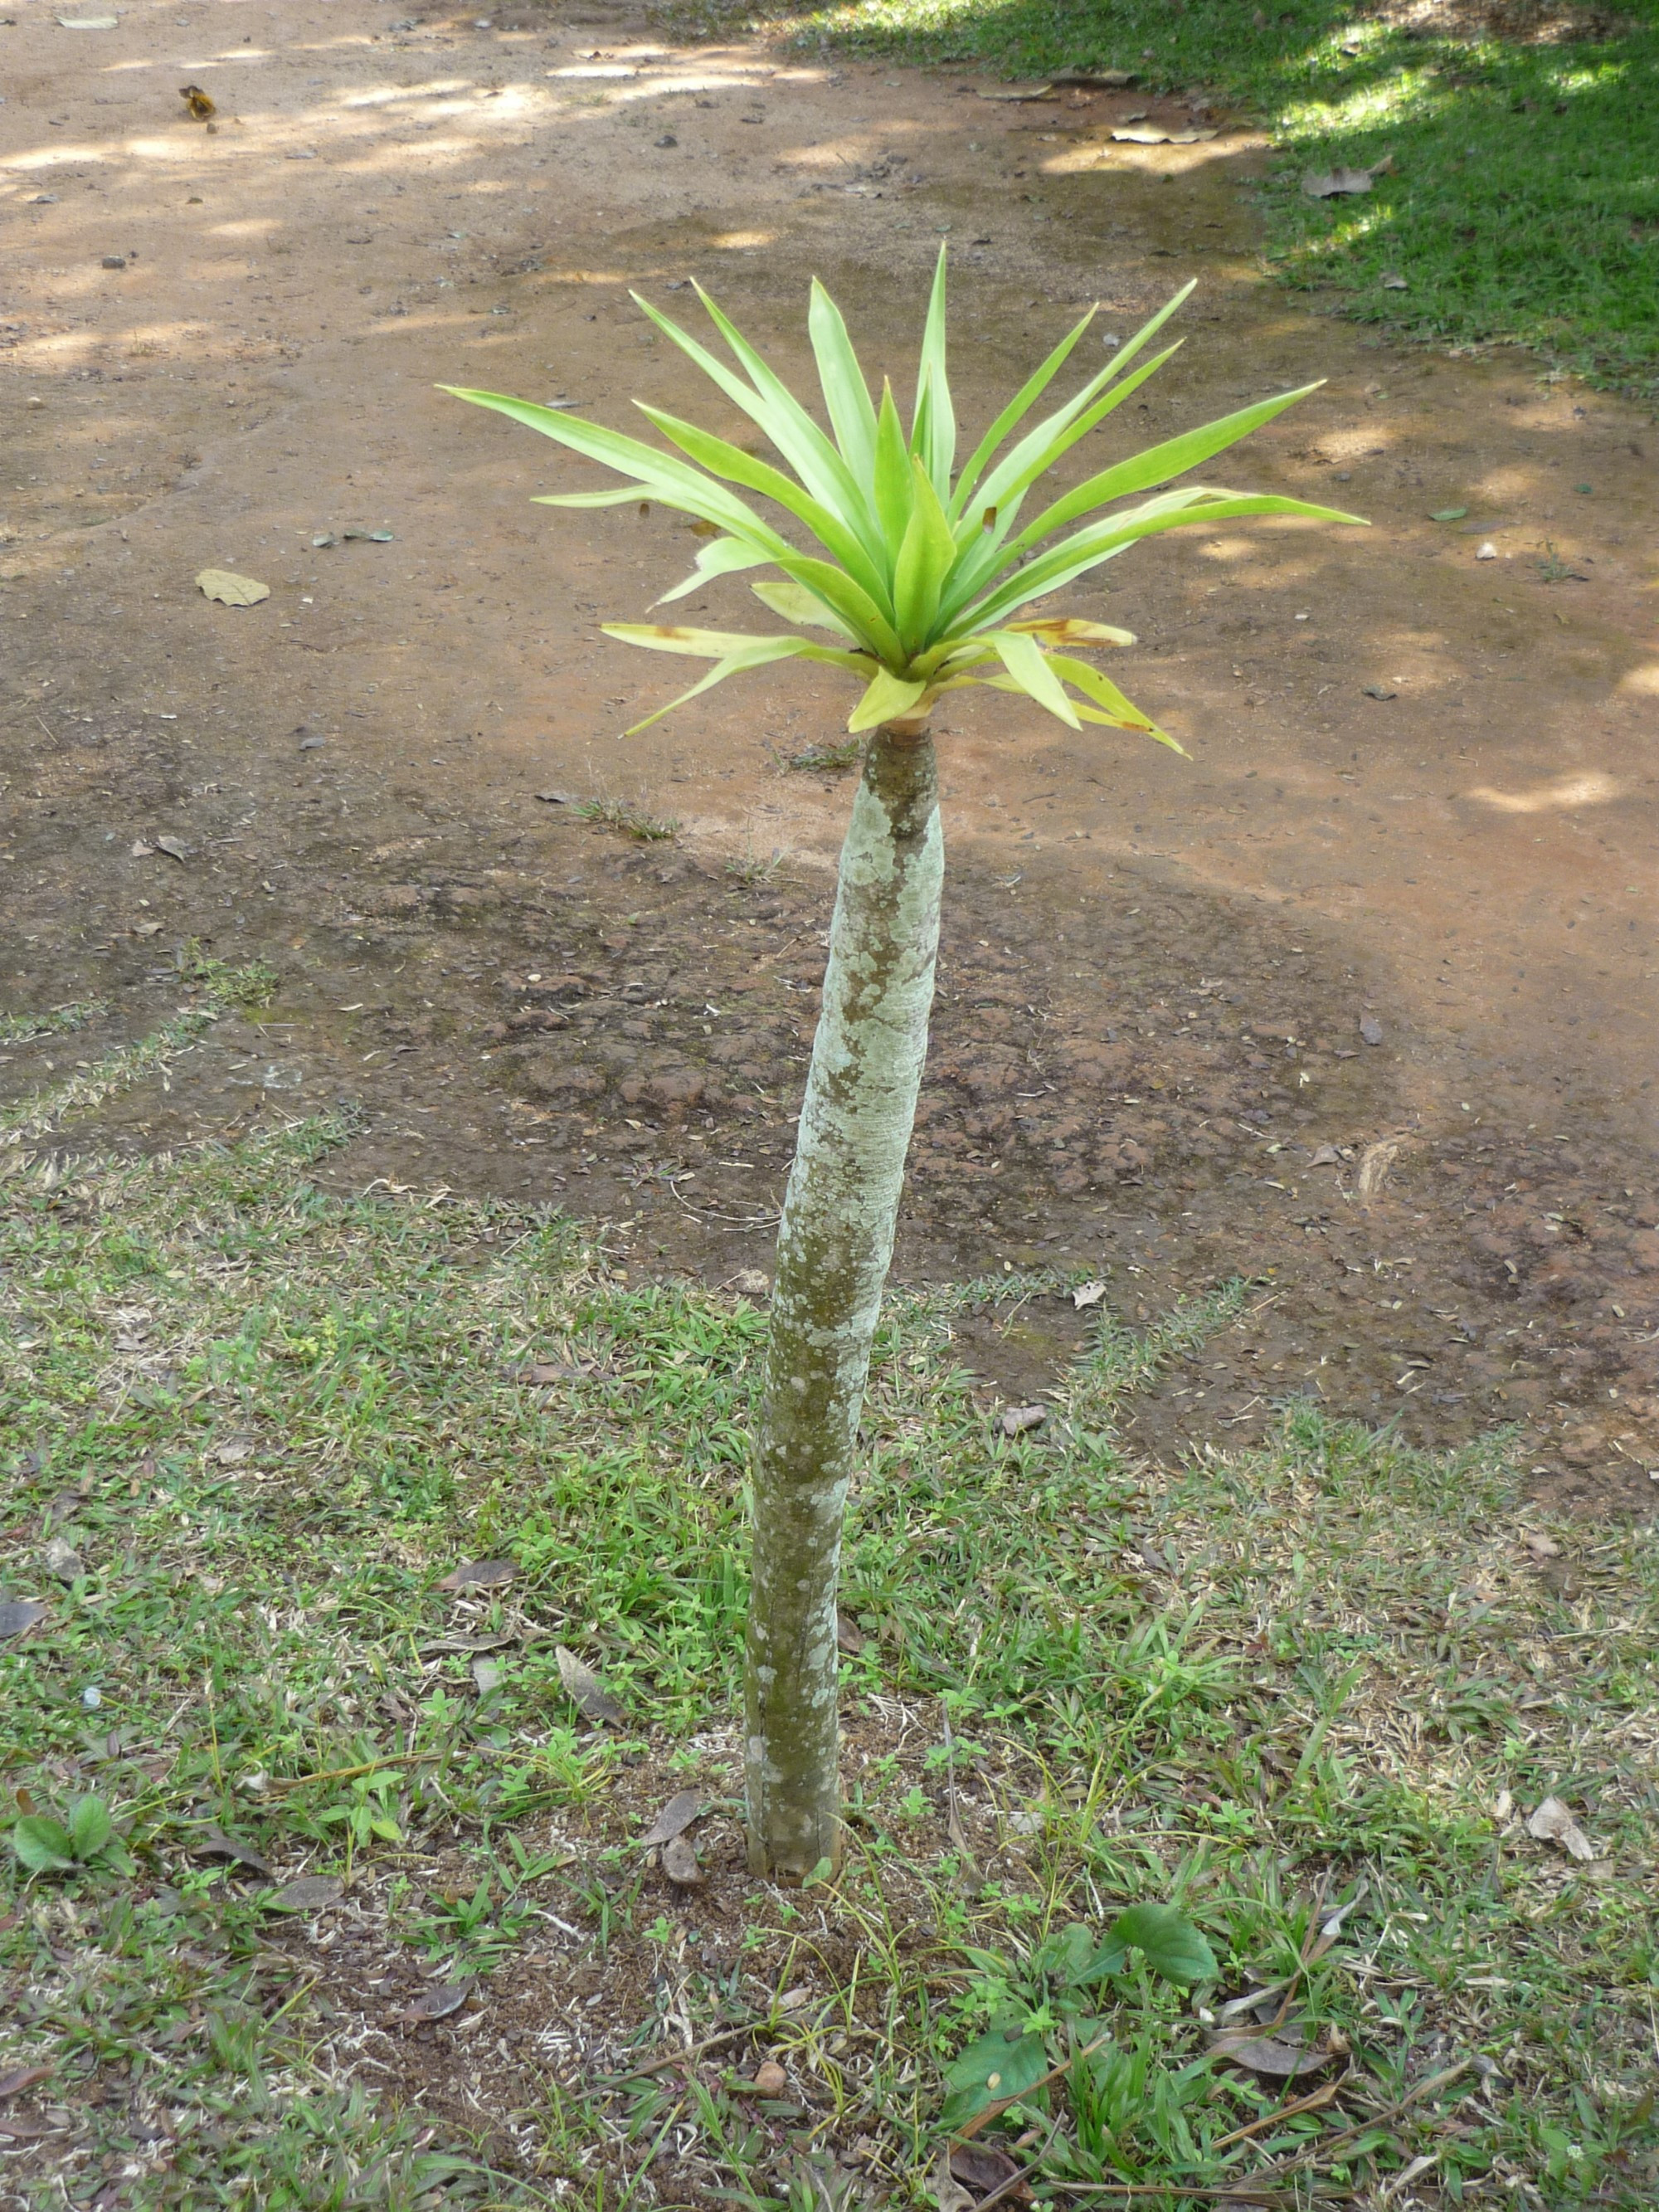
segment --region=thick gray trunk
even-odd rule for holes
[[[839,1864],[841,1841],[838,1755],[836,1592],[842,1524],[871,1348],[890,1257],[933,995],[944,858],[932,738],[896,725],[872,737],[843,849],[822,1003],[780,1235],[763,1407],[754,1456],[754,1527],[748,1640],[745,1751],[751,1864],[757,1871],[798,1881],[824,1861]]]

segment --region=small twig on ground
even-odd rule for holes
[[[677,2051],[669,2052],[631,2068],[623,2074],[604,2078],[612,2081],[623,2081],[660,2071],[700,2057],[708,2051],[767,2028],[770,2023],[768,2016],[757,2016],[755,2020],[738,2027],[718,2033]]]

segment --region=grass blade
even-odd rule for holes
[[[849,468],[861,482],[869,480],[873,471],[877,416],[842,313],[821,283],[814,277],[811,289],[808,326],[825,404],[840,449]]]
[[[647,495],[678,510],[691,513],[757,544],[787,549],[786,542],[726,487],[674,455],[663,453],[633,438],[564,413],[502,394],[441,385],[439,389],[519,422],[634,479],[641,489],[631,496]],[[538,503],[567,504],[586,495],[545,495]],[[603,504],[622,503],[606,493]]]
[[[878,597],[886,589],[885,578],[854,532],[844,525],[838,515],[815,499],[791,477],[719,436],[641,401],[635,403],[649,421],[706,471],[771,498],[793,514],[872,595]]]
[[[1054,530],[1109,501],[1162,485],[1243,439],[1321,386],[1321,381],[1263,400],[1139,453],[1086,481],[1055,502],[1012,542],[1012,551],[1024,551]]]
[[[884,382],[878,426],[873,474],[874,500],[889,562],[895,562],[909,523],[914,497],[914,484],[910,459],[890,385]]]
[[[985,466],[1007,435],[1027,414],[1058,373],[1099,310],[1092,307],[1052,352],[990,426],[963,469],[947,507],[953,520],[962,515]]]
[[[772,440],[805,483],[823,504],[832,507],[864,541],[872,556],[877,550],[877,520],[862,486],[836,448],[787,386],[699,284],[698,297],[753,385],[753,403],[746,409]]]
[[[856,641],[856,634],[847,623],[806,586],[792,580],[769,580],[750,586],[752,592],[762,603],[792,623],[811,624],[829,629],[839,635]]]
[[[915,500],[911,516],[895,566],[893,592],[896,625],[902,642],[912,651],[920,650],[929,635],[939,605],[942,587],[956,560],[957,550],[950,523],[920,456],[912,456]]]
[[[1037,704],[1074,729],[1080,726],[1078,714],[1039,646],[1029,633],[994,629],[986,634],[986,641],[994,647],[1010,678]]]
[[[919,361],[910,446],[920,459],[940,501],[949,497],[957,440],[956,422],[948,381],[946,361],[946,246],[941,244],[935,268]]]
[[[659,596],[653,605],[668,605],[724,575],[740,572],[772,562],[771,554],[757,550],[735,538],[722,538],[707,544],[698,553],[692,572],[681,582]]]
[[[1279,514],[1367,526],[1364,518],[1278,495],[1248,495],[1218,493],[1200,486],[1167,497],[1079,533],[1030,562],[972,611],[975,627],[996,620],[1095,568],[1141,538],[1172,529],[1251,515]]]

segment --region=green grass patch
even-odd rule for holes
[[[1142,1334],[1105,1320],[1036,1432],[1004,1439],[953,1354],[955,1318],[1059,1288],[1036,1277],[894,1298],[879,1340],[845,1568],[850,1862],[840,1886],[791,1898],[752,1881],[702,1837],[708,1892],[672,1890],[631,1840],[670,1790],[734,1798],[747,1436],[765,1316],[748,1300],[623,1282],[560,1219],[495,1205],[326,1197],[310,1174],[345,1129],[326,1121],[150,1164],[12,1169],[0,1182],[0,1601],[44,1611],[0,1650],[6,1863],[0,1871],[0,2069],[48,2068],[37,2097],[67,2119],[21,2169],[25,2203],[88,2203],[118,2173],[133,2206],[422,2207],[633,2197],[811,2212],[855,2174],[883,2202],[921,2203],[939,2160],[945,2097],[999,2032],[1029,2056],[1024,2096],[986,2136],[1036,2160],[1037,2197],[1128,2182],[1194,2207],[1231,2185],[1286,2203],[1370,2191],[1427,2157],[1443,2201],[1635,2207],[1655,2195],[1650,2012],[1659,1988],[1659,1908],[1652,1887],[1659,1560],[1650,1529],[1584,1537],[1523,1509],[1499,1443],[1429,1456],[1290,1403],[1269,1443],[1157,1469],[1122,1451],[1115,1424],[1164,1358],[1248,1320],[1243,1284],[1193,1297]],[[347,2001],[406,1969],[507,1990],[550,1926],[567,1946],[547,2017],[569,2051],[474,2139],[400,2104],[393,2041],[331,2040],[327,1953],[285,1938],[280,1886],[301,1875],[343,1883],[352,1911]],[[1128,1906],[1173,1902],[1202,1929],[1219,1978],[1188,1990],[1125,1961],[1080,1983],[1077,1963]],[[1304,2042],[1327,2102],[1279,2118],[1286,2092],[1210,2051],[1225,2003],[1255,1989]],[[757,2104],[740,2039],[674,2075],[628,2075],[643,2055],[753,2025],[789,2075],[789,2096]],[[1525,1833],[1522,1817],[1550,1794],[1568,1802],[1601,1856],[1586,1864]],[[596,1673],[623,1712],[613,1729],[587,1726],[564,1687],[560,1644]],[[477,1559],[513,1570],[457,1597],[444,1578]],[[582,2021],[603,2023],[610,2065],[580,2056]]]
[[[1264,195],[1272,262],[1286,283],[1337,300],[1348,313],[1410,337],[1461,345],[1514,340],[1595,381],[1649,397],[1659,389],[1659,3],[1640,0],[1616,13],[1547,3],[1391,15],[1326,0],[1292,0],[1264,11],[1246,0],[1194,0],[1180,8],[1129,0],[861,0],[811,9],[764,6],[732,11],[799,38],[896,59],[953,60],[1030,80],[1065,68],[1133,68],[1148,88],[1215,89],[1267,125],[1287,161]],[[1394,165],[1364,197],[1315,202],[1299,189],[1307,170],[1371,167],[1389,156]],[[693,0],[677,16],[714,20]],[[1382,288],[1389,276],[1404,277],[1406,291]]]

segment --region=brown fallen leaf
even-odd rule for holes
[[[154,839],[155,849],[183,864],[187,862],[190,850],[180,839],[169,835],[161,835]]]
[[[838,1650],[848,1656],[858,1656],[864,1650],[866,1639],[858,1626],[843,1613],[838,1609],[836,1616],[836,1641]]]
[[[964,2188],[955,2178],[951,2170],[951,2156],[948,2147],[940,2152],[928,2191],[939,2212],[970,2212],[975,2200],[971,2191]]]
[[[693,1790],[677,1793],[662,1807],[651,1826],[638,1840],[641,1847],[653,1847],[665,1844],[678,1836],[699,1817],[703,1807],[702,1794]]]
[[[40,1601],[30,1599],[0,1601],[0,1639],[7,1639],[27,1633],[48,1616],[49,1607]]]
[[[659,1863],[668,1880],[678,1887],[689,1887],[701,1884],[704,1877],[692,1845],[684,1835],[677,1835],[664,1843],[659,1852]]]
[[[1047,1408],[1038,1404],[1006,1408],[1000,1417],[1000,1426],[1003,1434],[1011,1438],[1036,1430],[1047,1421]]]
[[[544,1360],[531,1363],[511,1370],[512,1379],[533,1387],[548,1387],[561,1382],[582,1378],[583,1370],[568,1362],[561,1360]]]
[[[14,2069],[0,2077],[0,2100],[8,2100],[50,2075],[53,2069],[48,2064],[26,2064]]]
[[[1243,2029],[1231,2029],[1211,2037],[1208,2048],[1212,2055],[1229,2059],[1250,2071],[1277,2080],[1291,2080],[1304,2073],[1313,2072],[1328,2063],[1333,2054],[1316,2049],[1310,2051],[1266,2034],[1254,2033]]]
[[[475,1986],[475,1981],[470,1978],[462,1982],[439,1984],[410,2004],[398,2017],[410,2025],[428,2024],[452,2016],[464,2007]]]
[[[271,1878],[272,1870],[268,1862],[257,1851],[215,1826],[203,1831],[191,1838],[188,1847],[192,1856],[224,1859],[266,1878]]]
[[[1527,1833],[1535,1839],[1555,1842],[1575,1860],[1586,1863],[1596,1860],[1600,1854],[1563,1801],[1553,1796],[1546,1798],[1526,1821]]]
[[[70,1584],[85,1571],[84,1564],[80,1555],[66,1540],[60,1536],[54,1536],[46,1547],[42,1555],[44,1564],[49,1572],[61,1581]]]
[[[1316,1149],[1310,1157],[1309,1164],[1310,1167],[1340,1165],[1341,1156],[1336,1147],[1329,1145],[1322,1145]]]
[[[1043,100],[1052,97],[1054,88],[1050,81],[1012,85],[986,85],[976,88],[978,96],[985,100],[1001,102],[1021,103]]]
[[[198,572],[194,581],[210,600],[231,606],[250,606],[258,604],[270,597],[270,586],[259,581],[227,570],[209,568]]]
[[[1119,69],[1105,69],[1097,70],[1079,70],[1058,72],[1052,80],[1053,84],[1069,88],[1092,89],[1121,89],[1133,85],[1137,80],[1137,72]]]
[[[324,1910],[339,1902],[344,1893],[344,1883],[337,1877],[323,1875],[305,1875],[292,1880],[273,1892],[264,1901],[274,1909],[294,1913]]]
[[[603,1687],[596,1675],[576,1655],[562,1644],[555,1647],[555,1656],[564,1690],[586,1717],[596,1725],[617,1722],[622,1718],[622,1707]]]
[[[457,1567],[437,1583],[437,1589],[454,1592],[499,1587],[513,1580],[517,1571],[513,1562],[497,1559],[467,1562]]]
[[[1012,2197],[1030,2197],[1028,2189],[1010,2189],[1022,2171],[1018,2163],[1006,2151],[994,2146],[969,2142],[957,2144],[950,2152],[950,2172],[953,2179],[969,2191],[975,2203],[1003,2190]]]

